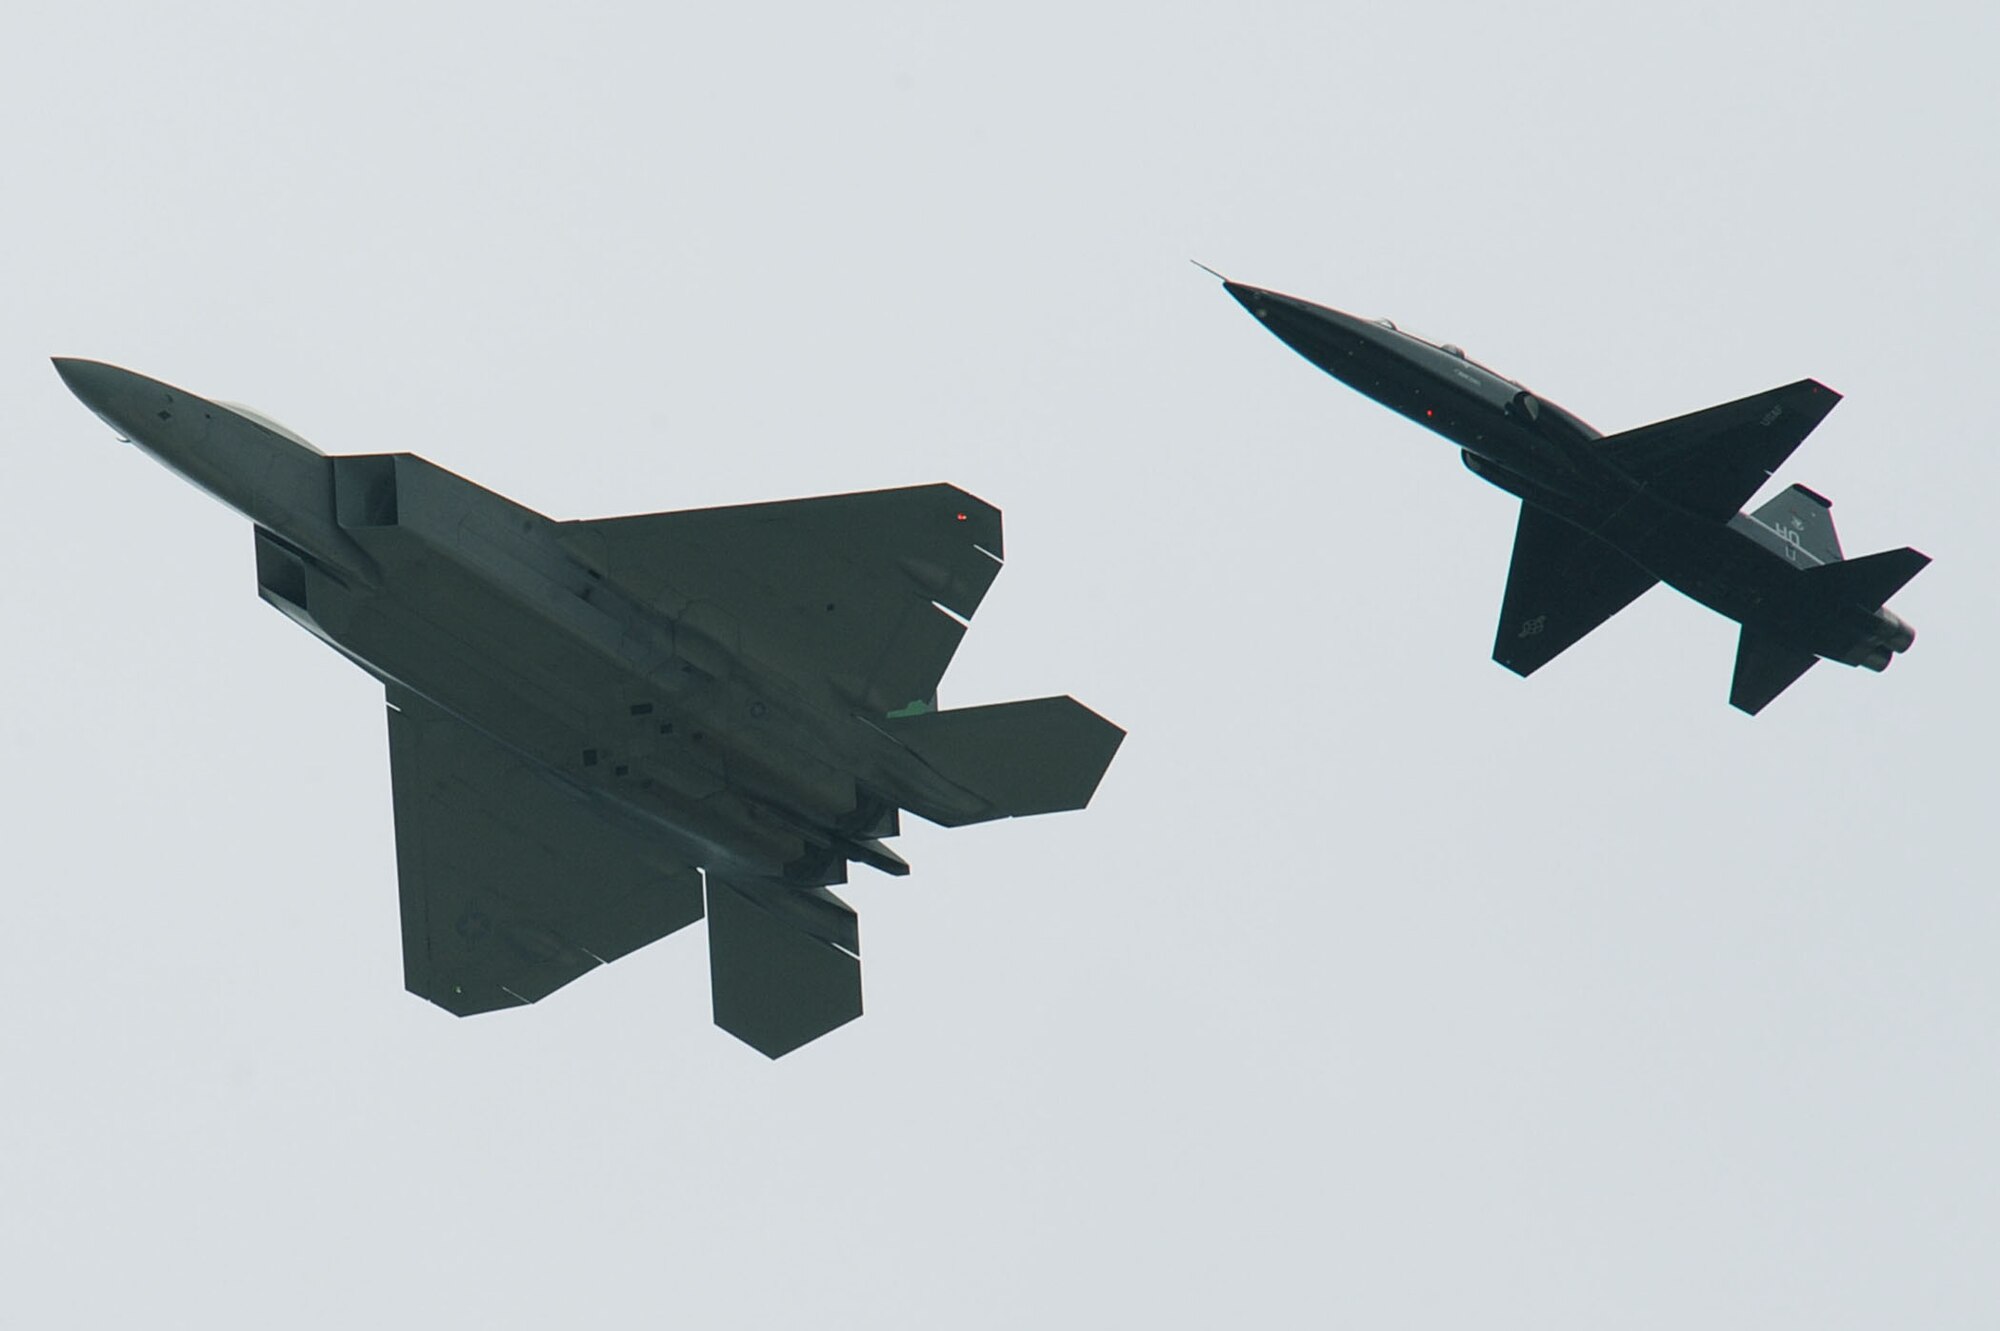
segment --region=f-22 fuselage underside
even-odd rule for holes
[[[556,522],[411,454],[327,456],[266,418],[109,365],[65,358],[55,365],[70,389],[123,437],[251,520],[261,598],[386,685],[406,987],[459,1016],[536,1001],[598,966],[706,917],[715,1023],[774,1059],[861,1014],[857,915],[831,891],[854,861],[897,876],[909,868],[888,845],[904,809],[946,826],[1085,806],[1124,733],[1067,696],[939,711],[935,688],[1002,561],[1000,511],[956,487],[939,485],[589,521]]]

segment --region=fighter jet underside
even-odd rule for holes
[[[939,711],[937,685],[1001,564],[1000,512],[956,487],[940,485],[581,522],[554,522],[410,454],[326,456],[271,421],[110,366],[67,359],[56,364],[71,389],[119,433],[253,520],[259,595],[382,681],[386,689],[407,988],[460,1016],[537,1001],[595,968],[706,917],[716,1024],[775,1058],[861,1014],[857,916],[832,891],[854,861],[896,876],[909,868],[888,845],[905,810],[945,826],[1084,807],[1124,732],[1066,696]]]
[[[1468,470],[1522,501],[1493,653],[1494,660],[1523,677],[1538,670],[1658,583],[1664,582],[1742,625],[1730,702],[1754,715],[1820,659],[1881,671],[1914,643],[1914,630],[1883,604],[1929,562],[1909,547],[1843,560],[1825,497],[1796,485],[1752,513],[1739,512],[1839,401],[1839,394],[1810,379],[1608,437],[1557,405],[1470,358],[1461,348],[1416,337],[1387,320],[1367,320],[1306,301],[1224,279],[1225,289],[1270,331],[1321,370],[1455,444]]]

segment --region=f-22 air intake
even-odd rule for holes
[[[1493,657],[1518,675],[1530,675],[1660,581],[1741,624],[1730,702],[1754,715],[1822,658],[1879,672],[1914,642],[1914,629],[1883,605],[1930,561],[1909,547],[1844,560],[1826,498],[1797,484],[1750,513],[1738,511],[1839,401],[1839,395],[1812,379],[1608,437],[1557,405],[1473,360],[1456,346],[1427,342],[1384,320],[1364,319],[1285,295],[1225,280],[1225,289],[1279,338],[1323,371],[1457,444],[1470,471],[1522,500]]]
[[[999,510],[948,484],[592,521],[556,522],[410,454],[327,456],[270,420],[106,364],[62,358],[55,365],[72,392],[122,436],[251,520],[260,597],[386,685],[406,987],[458,1016],[537,1001],[589,971],[707,916],[714,1022],[774,1059],[862,1013],[857,915],[831,891],[854,861],[895,876],[909,868],[887,844],[905,810],[945,826],[1084,807],[1122,740],[1123,731],[1066,696],[939,711],[936,687],[1003,556]]]

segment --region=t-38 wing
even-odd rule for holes
[[[1611,461],[1649,490],[1670,499],[1699,516],[1715,521],[1727,521],[1747,502],[1841,399],[1839,394],[1809,379],[1605,438],[1597,445]]]
[[[1543,509],[1523,501],[1493,654],[1494,660],[1523,676],[1533,673],[1656,584],[1658,579],[1609,545]]]

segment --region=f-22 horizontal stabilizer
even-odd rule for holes
[[[853,909],[824,888],[710,872],[705,875],[714,1023],[773,1060],[862,1015],[858,925]]]
[[[1125,735],[1123,730],[1067,696],[884,718],[875,724],[948,782],[978,797],[984,806],[973,811],[918,801],[904,806],[930,821],[951,827],[1002,818],[1079,809],[1086,806]]]

